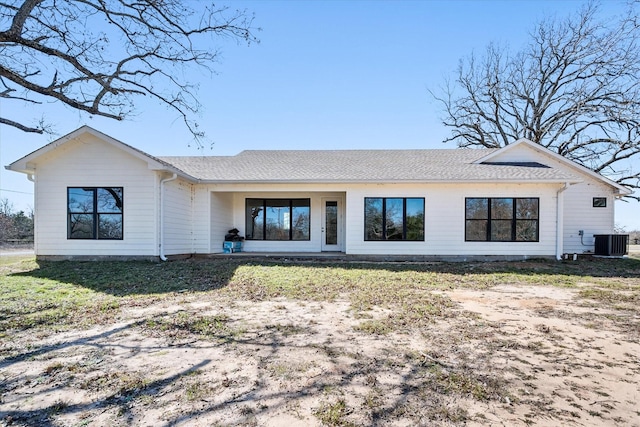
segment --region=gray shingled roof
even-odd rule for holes
[[[575,176],[561,170],[531,163],[511,164],[472,164],[477,160],[496,150],[489,149],[437,149],[431,150],[290,150],[277,151],[257,150],[244,151],[235,156],[158,157],[163,161],[202,181],[219,182],[377,182],[462,181],[558,181],[577,180]]]

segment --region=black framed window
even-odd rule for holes
[[[364,241],[384,241],[388,240],[417,241],[424,241],[424,222],[425,198],[379,198],[367,197],[365,200],[365,211],[364,215],[365,231]]]
[[[68,187],[67,192],[68,220],[68,239],[88,239],[119,240],[123,239],[123,187]]]
[[[607,206],[607,198],[605,197],[594,197],[592,202],[592,206],[595,207],[603,207],[603,208]]]
[[[297,241],[310,240],[310,199],[252,199],[246,198],[246,240],[267,240],[286,241],[290,240]]]
[[[492,241],[537,242],[539,238],[539,198],[465,198],[465,241]]]

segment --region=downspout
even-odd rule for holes
[[[563,193],[569,187],[569,183],[565,183],[564,186],[557,191],[557,214],[556,227],[556,259],[561,261],[563,252],[564,225],[564,197]]]
[[[27,179],[34,183],[34,199],[33,216],[32,220],[33,224],[33,230],[34,234],[33,236],[34,254],[38,255],[38,246],[36,236],[38,235],[37,230],[38,227],[36,219],[36,215],[37,209],[36,210],[37,202],[37,198],[36,183],[34,173],[27,173]]]
[[[164,189],[164,184],[171,181],[177,179],[177,174],[173,173],[171,177],[160,180],[159,200],[160,206],[160,225],[159,236],[160,252],[159,256],[162,261],[168,261],[164,253],[164,199],[163,195]]]

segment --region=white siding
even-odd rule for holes
[[[415,184],[407,185],[356,185],[347,192],[347,228],[346,251],[351,254],[392,255],[435,255],[440,256],[461,255],[550,256],[555,255],[555,223],[556,191],[548,185],[516,184],[506,185],[486,184]],[[539,242],[466,242],[464,234],[465,226],[465,197],[538,197],[540,201]],[[425,197],[425,242],[401,241],[364,241],[364,201],[364,197]]]
[[[519,145],[515,146],[509,146],[509,149],[491,158],[488,162],[538,162],[542,164],[548,164],[548,160],[551,158],[541,153],[526,145]]]
[[[193,240],[193,253],[212,253],[210,245],[211,239],[210,235],[211,223],[211,216],[214,212],[210,199],[209,192],[205,186],[193,185],[193,200],[192,204],[193,208],[192,218]]]
[[[192,235],[192,214],[193,210],[192,205],[192,184],[181,179],[177,179],[164,184],[164,202],[164,255],[187,254],[192,253],[193,236]]]
[[[36,244],[36,255],[57,255],[62,256],[77,255],[158,256],[157,244],[157,177],[155,172],[149,170],[146,163],[89,135],[85,135],[81,140],[71,141],[42,157],[35,166],[36,191],[35,200],[37,208],[35,220],[37,225]],[[67,240],[67,187],[84,187],[123,187],[124,223],[124,240]]]
[[[599,183],[592,179],[586,179],[584,183],[574,185],[565,191],[564,198],[565,202],[564,215],[564,231],[563,235],[564,243],[563,253],[594,252],[594,234],[612,234],[614,227],[614,205],[615,199],[611,187]],[[605,208],[593,207],[593,197],[607,197],[607,204]],[[581,237],[578,230],[583,230],[585,234]]]
[[[581,171],[578,167],[570,166],[549,155],[540,153],[524,145],[519,145],[490,160],[493,161],[535,161],[570,173],[578,177],[583,182],[571,185],[564,193],[563,238],[563,253],[575,253],[592,252],[594,248],[594,234],[612,234],[614,229],[615,214],[614,216],[615,189]],[[607,197],[607,204],[606,208],[594,208],[592,203],[594,197]],[[584,237],[579,235],[580,230],[584,230]]]
[[[321,252],[321,205],[323,197],[332,197],[344,200],[345,252],[350,254],[391,255],[425,255],[448,256],[498,255],[530,257],[555,255],[556,201],[558,185],[514,184],[376,184],[294,185],[250,185],[231,184],[205,186],[211,200],[211,242],[212,252],[219,252],[223,238],[229,228],[236,227],[245,235],[245,198],[311,198],[311,240],[302,242],[278,241],[245,241],[245,250],[249,252]],[[536,197],[540,199],[539,242],[464,242],[465,197]],[[373,242],[364,240],[364,197],[425,197],[425,242],[396,241]],[[204,193],[199,189],[195,191],[199,196]]]
[[[222,252],[222,247],[225,236],[230,229],[237,228],[243,230],[240,224],[234,224],[234,217],[233,213],[234,207],[234,198],[232,193],[217,193],[211,193],[211,217],[210,215],[211,230],[210,237],[211,247],[210,252],[215,253]],[[244,236],[244,231],[240,234]]]

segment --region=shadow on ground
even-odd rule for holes
[[[39,262],[39,268],[12,274],[18,277],[44,278],[88,288],[98,292],[119,296],[208,291],[225,287],[231,283],[238,268],[247,266],[282,267],[281,276],[287,276],[287,269],[291,267],[291,274],[297,274],[292,268],[306,268],[322,270],[337,268],[348,274],[360,271],[364,274],[377,271],[396,273],[441,273],[465,277],[472,276],[515,274],[531,276],[536,275],[550,275],[588,277],[640,278],[640,258],[611,259],[587,256],[575,261],[534,260],[514,262],[475,262],[453,263],[436,262],[420,263],[399,262],[387,263],[292,261],[284,261],[205,259],[191,259],[163,263],[123,261],[70,262]]]

